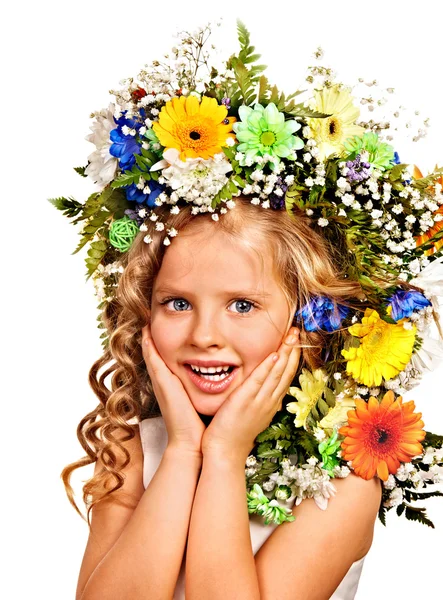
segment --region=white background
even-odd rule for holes
[[[312,63],[311,53],[321,44],[342,80],[352,84],[360,76],[396,88],[399,101],[431,118],[432,126],[428,138],[405,150],[398,148],[403,160],[418,163],[424,171],[443,163],[441,100],[441,10],[437,2],[272,2],[204,1],[180,2],[48,1],[18,2],[5,12],[2,19],[6,27],[1,40],[2,72],[2,130],[1,152],[3,257],[3,390],[2,398],[3,485],[2,538],[6,561],[0,585],[0,594],[9,600],[29,598],[62,599],[74,598],[79,568],[87,538],[87,527],[69,504],[59,475],[64,466],[84,455],[76,436],[77,423],[98,403],[86,380],[89,368],[101,353],[95,300],[91,283],[85,284],[84,252],[71,257],[79,238],[74,226],[45,199],[71,195],[82,202],[94,188],[89,181],[81,178],[71,168],[85,164],[93,146],[83,139],[89,132],[89,112],[106,107],[111,99],[108,92],[122,77],[135,76],[145,63],[160,57],[174,45],[173,34],[181,28],[193,29],[224,15],[223,51],[228,56],[237,49],[235,18],[240,17],[247,26],[271,80],[290,92],[302,86],[305,66]],[[442,498],[428,500],[428,516],[436,523],[435,531],[389,512],[386,529],[377,521],[374,543],[366,560],[357,596],[358,600],[441,596]],[[442,370],[438,370],[407,397],[415,399],[428,430],[443,434]],[[73,481],[81,505],[81,485],[92,475],[92,467],[77,471]],[[327,569],[327,557],[321,557],[319,569]]]

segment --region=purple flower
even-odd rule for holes
[[[123,212],[132,220],[135,220],[137,224],[138,228],[144,222],[145,218],[140,216],[139,214],[139,210],[144,207],[140,206],[138,206],[134,209],[127,209]]]
[[[396,321],[397,321],[410,316],[415,310],[419,310],[431,305],[431,302],[420,292],[413,290],[405,290],[399,289],[389,298],[388,305],[392,306],[391,317]]]
[[[231,99],[228,97],[224,97],[223,99],[222,97],[221,104],[224,105],[229,111]]]
[[[360,182],[369,178],[370,176],[369,169],[371,165],[367,162],[361,162],[361,154],[358,154],[354,160],[347,161],[346,165],[349,169],[349,170],[346,176],[349,182]]]
[[[333,302],[330,298],[323,296],[318,296],[313,298],[301,309],[295,315],[301,315],[306,331],[317,331],[321,329],[331,332],[340,328],[342,320],[348,315],[349,308],[343,305]]]
[[[286,205],[285,200],[285,194],[288,188],[288,185],[284,184],[282,178],[278,176],[276,183],[279,189],[281,189],[283,193],[281,196],[274,192],[269,195],[269,199],[271,208],[275,210],[280,210],[284,209]]]

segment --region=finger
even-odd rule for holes
[[[252,372],[247,378],[232,394],[238,402],[239,397],[244,399],[249,402],[257,396],[264,382],[267,378],[269,373],[272,369],[276,359],[278,359],[278,353],[273,352],[265,358]]]
[[[300,359],[301,353],[301,346],[295,346],[292,350],[288,361],[285,369],[281,377],[280,383],[278,385],[274,393],[277,402],[281,402],[283,398],[286,394],[292,382],[298,367]]]
[[[296,335],[293,339],[289,339],[295,330],[293,327],[279,349],[278,353],[273,353],[258,365],[238,390],[246,398],[250,401],[251,397],[255,401],[259,401],[265,396],[271,397],[283,373],[292,350],[293,345],[298,337]],[[263,391],[266,381],[268,385]]]
[[[278,352],[279,358],[274,365],[263,384],[257,397],[258,402],[273,398],[275,400],[280,394],[282,389],[284,388],[289,377],[288,373],[294,368],[294,363],[298,364],[300,348],[296,349],[294,346],[298,340],[298,330],[295,330],[295,333],[290,333],[283,342]],[[290,338],[292,334],[293,339]]]

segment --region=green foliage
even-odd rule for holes
[[[436,497],[443,496],[443,492],[437,490],[433,491],[425,492],[417,492],[407,489],[404,490],[404,495],[407,501],[413,501],[426,499],[432,497]]]
[[[238,195],[239,191],[240,183],[243,180],[240,178],[235,178],[231,177],[228,181],[220,190],[214,197],[211,202],[211,207],[214,208],[224,200],[230,200],[234,195]]]
[[[313,438],[311,434],[304,430],[297,430],[297,438],[296,443],[302,447],[306,452],[310,456],[318,456],[318,446],[316,442]]]
[[[421,442],[424,449],[430,446],[431,447],[436,448],[438,449],[443,447],[443,435],[438,435],[431,432],[425,431],[426,435],[425,439]]]
[[[417,508],[407,505],[405,509],[405,513],[406,519],[413,521],[417,521],[434,529],[435,527],[433,523],[427,516],[424,508]]]
[[[280,422],[271,425],[257,436],[256,441],[260,443],[271,440],[275,440],[290,439],[291,435],[291,431],[288,426],[284,423]]]
[[[59,197],[54,199],[47,199],[52,204],[59,210],[63,212],[63,214],[69,218],[73,218],[81,212],[83,205],[79,202],[72,198]]]
[[[106,253],[108,248],[108,244],[102,238],[101,240],[93,241],[90,246],[87,252],[87,257],[85,261],[87,268],[87,281],[95,271]]]
[[[412,187],[423,190],[430,186],[438,179],[443,175],[443,167],[435,169],[432,173],[425,177],[418,179],[413,179],[411,183]]]
[[[378,516],[379,519],[384,526],[386,526],[386,515],[387,509],[381,504],[379,509]]]
[[[250,105],[254,102],[256,95],[256,89],[260,74],[266,69],[266,65],[253,65],[253,63],[260,58],[260,54],[254,54],[255,47],[250,45],[250,35],[244,24],[239,20],[237,20],[238,39],[241,47],[238,56],[232,55],[227,62],[227,68],[234,70],[235,79],[239,88],[230,98],[231,107],[237,108],[242,104]]]
[[[88,165],[85,167],[75,167],[74,169],[77,173],[83,177],[87,177],[87,174],[86,176],[85,171]]]

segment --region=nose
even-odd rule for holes
[[[205,310],[198,312],[196,309],[194,318],[190,324],[190,330],[188,336],[188,341],[189,345],[201,348],[208,348],[212,346],[216,346],[220,347],[224,345],[223,327],[220,318],[217,316],[215,311]]]

